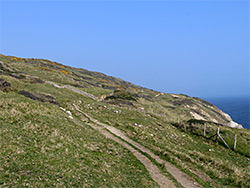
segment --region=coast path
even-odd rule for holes
[[[158,183],[160,187],[165,188],[169,188],[176,187],[172,181],[166,177],[167,176],[162,175],[157,166],[152,163],[146,156],[140,153],[140,152],[133,148],[134,147],[143,152],[148,154],[151,157],[156,160],[157,163],[162,164],[164,165],[166,169],[183,187],[188,188],[200,188],[201,186],[191,178],[174,166],[170,163],[161,159],[151,151],[140,144],[134,141],[129,138],[120,130],[116,128],[100,122],[81,110],[74,104],[73,105],[76,110],[85,116],[91,121],[94,123],[89,123],[90,126],[101,133],[107,137],[120,144],[132,152],[136,157],[146,168],[149,172],[154,181]]]

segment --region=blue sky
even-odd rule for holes
[[[0,54],[11,55],[23,57],[44,58],[52,60],[68,65],[101,72],[124,79],[139,85],[168,93],[182,93],[202,97],[244,96],[249,95],[249,73],[250,69],[249,62],[250,58],[249,37],[249,1],[118,1],[5,1],[1,1],[1,29]]]

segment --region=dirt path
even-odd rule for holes
[[[189,188],[199,188],[202,186],[199,186],[197,182],[196,182],[184,173],[170,163],[165,161],[161,159],[156,155],[148,149],[136,142],[127,137],[124,133],[116,128],[100,122],[97,120],[93,118],[86,113],[80,110],[79,110],[77,106],[73,104],[77,111],[78,111],[83,114],[87,117],[93,122],[101,126],[101,127],[98,128],[100,130],[105,131],[104,128],[105,128],[115,135],[121,138],[130,144],[137,148],[143,152],[147,153],[149,155],[159,163],[165,165],[165,167],[170,174],[184,187]],[[134,153],[134,155],[143,163],[150,173],[153,179],[162,187],[172,187],[172,184],[167,186],[166,186],[160,182],[164,179],[162,179],[162,175],[164,177],[166,177],[161,174],[156,166],[152,164],[150,160],[148,158],[141,154],[136,150],[135,149],[119,139],[108,132],[106,131],[109,134],[115,138],[115,141],[119,143]],[[158,171],[157,173],[153,171],[152,170],[153,166],[155,166]],[[145,162],[147,163],[141,161],[142,160],[142,159],[142,155],[144,160],[148,160],[150,163]],[[96,125],[94,129],[98,129]],[[130,147],[130,148],[126,147],[125,144]],[[141,156],[139,158],[138,154],[138,152]],[[164,181],[170,181],[168,179]],[[135,153],[133,152],[136,151]]]
[[[86,96],[89,97],[94,100],[97,100],[97,98],[93,95],[83,91],[75,88],[69,85],[65,85],[61,86],[53,82],[49,81],[45,81],[45,83],[50,84],[57,88],[67,88],[75,92]]]
[[[129,145],[127,143],[116,137],[107,131],[104,127],[100,127],[93,124],[87,124],[89,125],[93,128],[97,130],[108,138],[111,139],[126,148],[133,153],[138,160],[144,165],[150,174],[153,180],[158,183],[159,186],[163,188],[174,188],[176,187],[171,180],[169,180],[166,176],[162,175],[157,166],[153,164],[150,160],[138,151]]]
[[[192,179],[184,173],[170,163],[165,161],[161,159],[151,151],[138,143],[130,139],[126,136],[119,130],[114,127],[113,127],[106,125],[106,127],[109,131],[118,136],[124,140],[131,144],[140,150],[148,154],[158,162],[158,163],[166,165],[165,166],[165,167],[170,174],[183,186],[187,188],[199,188],[198,184]]]

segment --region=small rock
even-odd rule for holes
[[[70,111],[66,111],[66,113],[68,113],[71,117],[72,115],[72,113]]]
[[[61,107],[60,108],[61,110],[65,111],[67,110]]]

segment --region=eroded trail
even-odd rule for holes
[[[184,173],[170,163],[165,161],[161,159],[156,155],[148,149],[136,142],[127,137],[124,133],[116,128],[100,122],[97,120],[93,118],[86,113],[78,109],[78,108],[75,104],[74,106],[76,110],[84,115],[91,120],[91,121],[100,126],[97,126],[93,124],[90,124],[93,128],[99,131],[107,137],[113,140],[122,145],[131,151],[144,165],[147,169],[154,180],[155,181],[162,187],[175,187],[172,181],[171,181],[161,174],[157,166],[156,166],[146,157],[142,154],[126,143],[127,142],[142,151],[143,152],[148,154],[149,155],[159,163],[165,165],[165,167],[170,174],[184,187],[189,188],[199,188],[202,186],[199,186],[197,182],[196,182]],[[123,141],[109,133],[108,131],[121,138],[126,141],[126,142]]]
[[[90,98],[94,100],[97,100],[97,98],[93,95],[89,93],[83,91],[73,87],[69,85],[65,85],[61,86],[53,82],[49,81],[45,81],[45,83],[50,84],[57,88],[66,88],[71,90],[77,93],[81,94]]]
[[[131,144],[140,150],[148,154],[158,162],[158,163],[166,165],[165,166],[165,167],[170,174],[183,186],[187,188],[199,188],[198,184],[192,179],[184,173],[170,163],[163,160],[148,149],[143,146],[132,140],[126,136],[119,130],[114,127],[113,127],[106,125],[106,127],[109,131],[118,136],[124,140]]]
[[[150,174],[152,178],[155,182],[157,182],[160,187],[164,188],[168,187],[169,188],[173,188],[175,187],[172,181],[170,180],[165,176],[161,174],[157,166],[153,164],[150,160],[138,151],[136,150],[125,142],[116,137],[107,131],[104,127],[100,127],[93,124],[87,124],[89,125],[93,128],[97,130],[108,138],[111,139],[116,142],[123,146],[133,153],[138,160],[144,165]]]

